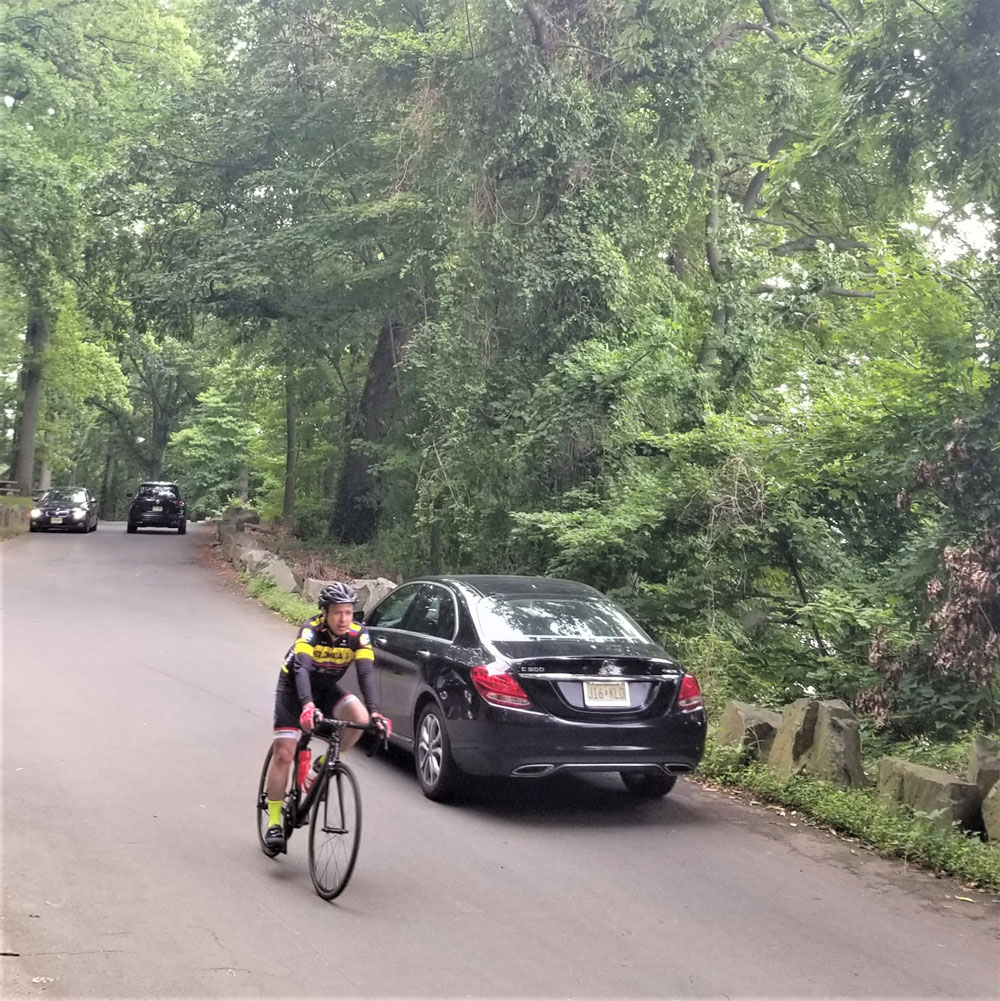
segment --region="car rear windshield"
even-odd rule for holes
[[[52,489],[43,494],[41,501],[80,504],[85,503],[86,499],[86,493],[82,490],[66,490]]]
[[[621,610],[609,602],[586,598],[526,596],[522,598],[487,598],[478,603],[477,612],[484,637],[493,642],[513,642],[529,639],[627,639],[648,642],[648,638],[637,625]]]
[[[177,487],[169,485],[142,485],[139,489],[139,496],[144,497],[171,498],[176,498],[178,495]]]

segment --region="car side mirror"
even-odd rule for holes
[[[354,614],[354,619],[358,624],[364,623],[365,619],[365,614],[363,610],[356,610]]]
[[[126,498],[128,499],[132,499],[134,495],[131,491],[126,493]]]

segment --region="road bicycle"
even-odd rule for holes
[[[310,875],[316,891],[323,899],[333,900],[345,889],[353,871],[360,843],[362,816],[359,784],[351,769],[340,757],[342,731],[348,727],[382,735],[379,727],[335,719],[324,719],[316,723],[312,733],[303,732],[298,741],[290,770],[289,787],[284,798],[283,820],[286,845],[295,829],[309,824],[308,858]],[[269,825],[266,786],[266,780],[273,753],[273,745],[268,750],[261,773],[257,799],[257,828],[261,848],[271,857],[278,854],[266,846],[265,835]],[[300,783],[308,780],[300,774],[300,763],[313,737],[326,741],[327,750],[319,760],[318,770],[305,791]]]

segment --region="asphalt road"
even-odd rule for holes
[[[459,806],[439,806],[421,796],[406,757],[354,758],[364,796],[364,838],[355,875],[345,894],[331,905],[315,896],[308,876],[304,830],[292,838],[288,857],[268,861],[257,848],[253,800],[268,735],[276,669],[294,631],[198,559],[208,529],[127,535],[122,524],[102,524],[96,535],[30,535],[0,546],[2,568],[3,997],[303,997],[458,998],[805,997],[966,998],[1000,996],[1000,906],[994,898],[886,861],[774,811],[745,805],[685,781],[664,802],[633,804],[613,777],[491,784]]]

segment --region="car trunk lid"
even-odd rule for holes
[[[676,663],[663,657],[570,655],[524,658],[513,662],[509,668],[533,703],[557,718],[583,722],[636,721],[667,712],[674,704],[684,673]]]

